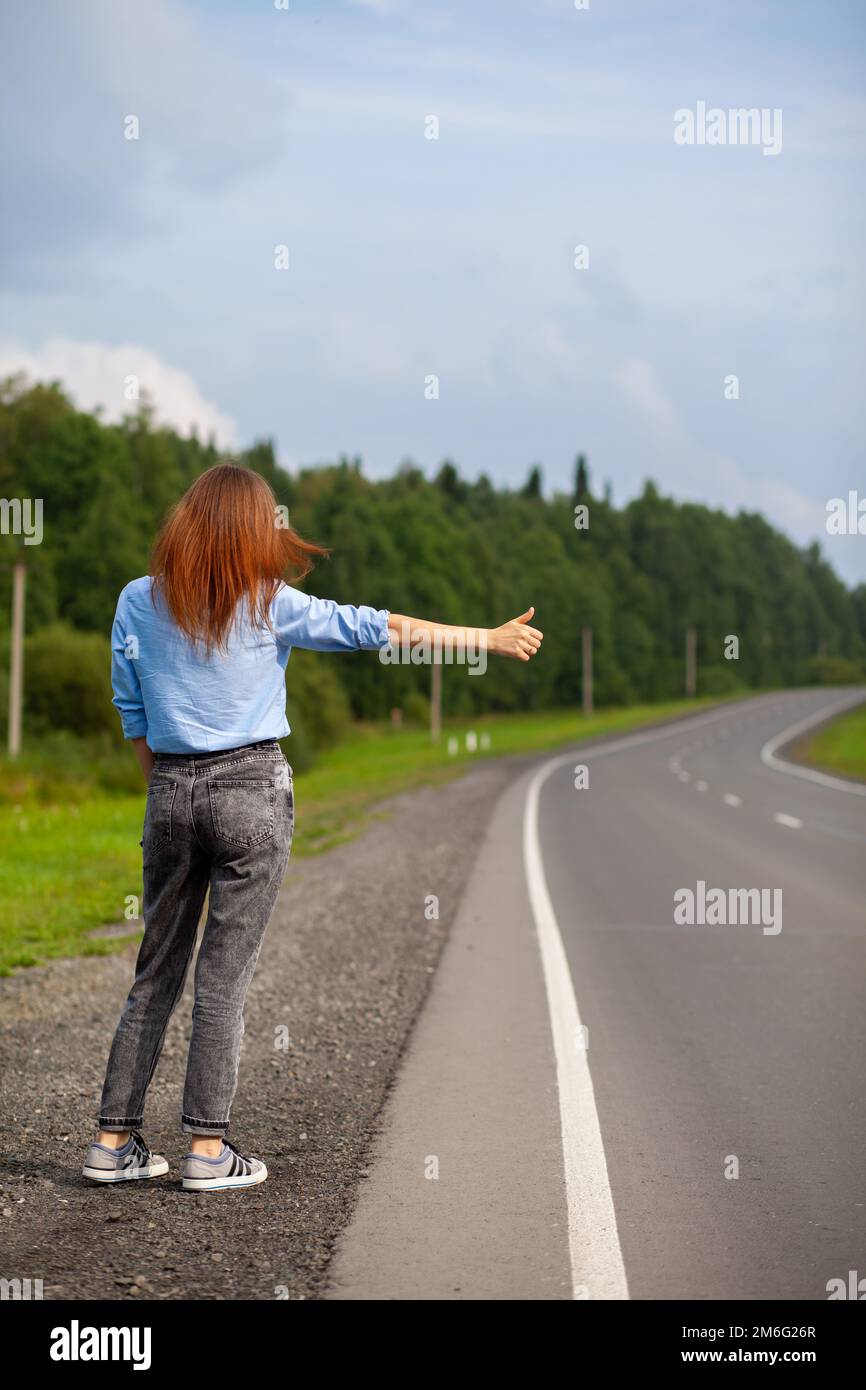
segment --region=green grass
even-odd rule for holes
[[[866,780],[866,704],[853,711],[842,715],[803,743],[796,751],[802,760],[820,769]]]
[[[140,923],[129,921],[130,934],[117,938],[92,938],[87,934],[101,925],[124,922],[127,896],[141,894],[140,841],[145,793],[127,794],[121,784],[116,794],[96,787],[87,798],[44,803],[44,787],[33,795],[25,768],[11,776],[8,766],[4,769],[6,800],[0,807],[0,839],[5,847],[0,870],[0,975],[56,957],[117,951],[140,930]],[[461,774],[483,757],[542,752],[594,736],[628,730],[719,702],[707,699],[606,710],[585,721],[576,710],[546,711],[535,714],[488,716],[448,723],[440,744],[432,745],[426,731],[360,725],[346,742],[321,755],[314,770],[294,778],[298,820],[292,855],[302,857],[323,851],[359,832],[380,800],[421,785],[436,785]],[[469,753],[465,745],[468,731],[490,736],[490,749]],[[448,740],[457,737],[460,752],[449,757]],[[14,789],[21,794],[17,801],[7,794]],[[80,798],[82,781],[77,782],[75,795]],[[285,748],[291,762],[290,739]]]
[[[13,967],[36,964],[50,957],[108,953],[124,943],[117,940],[91,940],[85,933],[102,924],[123,921],[126,894],[141,894],[140,841],[144,796],[111,797],[102,793],[83,805],[69,804],[46,806],[35,803],[0,808],[0,839],[5,847],[0,865],[0,974],[8,974]],[[130,921],[130,932],[135,934],[141,924]]]

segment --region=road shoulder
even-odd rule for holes
[[[328,1297],[337,1300],[571,1299],[572,1295],[556,1069],[543,979],[520,853],[525,787],[523,777],[504,792],[492,815],[427,1001],[408,1046],[375,1143],[371,1173],[335,1255]],[[437,892],[436,874],[426,871],[426,891]]]

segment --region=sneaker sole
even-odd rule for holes
[[[138,1167],[119,1171],[98,1169],[85,1166],[82,1171],[84,1176],[90,1180],[102,1183],[113,1183],[132,1180],[138,1180],[158,1177],[166,1174],[169,1170],[168,1162],[164,1159],[145,1168]]]
[[[268,1176],[267,1168],[263,1165],[262,1170],[242,1177],[205,1179],[183,1178],[182,1183],[183,1189],[189,1191],[210,1191],[225,1190],[256,1185],[264,1181]]]

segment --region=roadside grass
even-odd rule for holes
[[[798,759],[819,769],[861,779],[866,780],[866,704],[850,712],[842,715],[811,737],[805,740],[793,750]]]
[[[140,920],[125,920],[126,898],[141,895],[140,841],[145,792],[127,793],[127,769],[117,779],[116,793],[95,784],[82,800],[82,778],[75,779],[75,800],[44,801],[45,790],[30,796],[25,758],[14,770],[16,801],[5,797],[0,809],[0,975],[56,957],[108,954],[141,934]],[[433,745],[426,730],[357,725],[349,739],[319,756],[315,769],[294,778],[297,819],[293,857],[322,853],[358,833],[382,800],[422,785],[437,785],[463,774],[481,758],[552,750],[602,734],[622,732],[720,703],[719,697],[602,710],[586,720],[575,708],[517,715],[490,715],[447,723],[440,743]],[[127,924],[130,932],[105,939],[88,934],[106,924]],[[469,752],[466,735],[489,736],[489,746]],[[13,776],[7,763],[0,771],[0,781],[8,789]],[[448,754],[451,739],[458,741],[458,752]],[[291,738],[284,747],[291,763]],[[132,754],[126,751],[118,756],[132,762]]]
[[[120,947],[140,930],[140,922],[130,921],[130,936],[108,940],[89,939],[86,932],[102,924],[123,921],[125,895],[141,895],[140,841],[143,796],[113,797],[102,793],[83,804],[41,805],[37,803],[0,808],[0,841],[3,845],[0,873],[0,975],[9,974],[14,967],[35,965],[51,957],[105,954]]]

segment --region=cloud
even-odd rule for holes
[[[400,12],[405,9],[405,0],[348,0],[352,6],[369,10],[383,18]]]
[[[282,84],[219,46],[207,22],[176,0],[149,0],[145,22],[140,8],[104,0],[81,0],[73,7],[50,0],[34,0],[26,6],[0,7],[0,48],[10,56],[0,89],[0,146],[7,213],[0,221],[0,259],[4,265],[3,280],[19,293],[26,285],[64,286],[70,278],[70,259],[92,247],[103,253],[140,242],[171,224],[178,199],[220,197],[279,156],[281,127],[289,105]],[[138,117],[139,139],[125,139],[125,120]]]
[[[614,370],[614,380],[636,413],[650,441],[664,461],[663,478],[666,489],[681,497],[688,497],[731,513],[740,510],[763,512],[776,525],[788,532],[798,544],[805,544],[821,536],[824,523],[824,503],[811,499],[779,479],[748,475],[735,457],[703,444],[691,435],[678,410],[658,380],[652,364],[644,359],[630,359]]]
[[[213,434],[219,447],[229,449],[236,446],[237,432],[234,421],[205,398],[188,372],[165,363],[149,349],[133,344],[112,346],[96,342],[72,341],[57,337],[32,350],[9,340],[0,340],[0,378],[21,372],[34,381],[59,381],[78,407],[87,412],[101,406],[105,421],[115,422],[134,411],[136,405],[123,394],[128,377],[138,377],[142,397],[145,393],[154,406],[157,420],[189,435],[194,426],[203,439]]]
[[[655,375],[653,365],[644,359],[631,359],[621,364],[614,373],[614,379],[628,400],[642,415],[654,442],[660,449],[683,450],[689,445],[688,436],[675,407],[665,394]]]
[[[611,108],[586,111],[571,95],[570,102],[550,110],[544,104],[530,110],[528,102],[519,107],[500,100],[469,101],[452,97],[447,91],[424,97],[343,84],[336,88],[320,81],[293,83],[298,114],[379,119],[406,128],[420,128],[427,114],[436,114],[442,123],[442,140],[451,128],[508,138],[514,136],[592,144],[617,143],[633,149],[644,144],[665,145],[669,131],[668,114],[647,107],[618,105]]]

